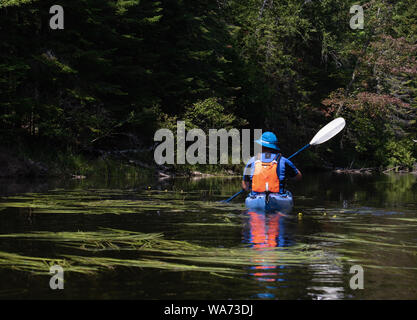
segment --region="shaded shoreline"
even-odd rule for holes
[[[78,161],[77,165],[72,167],[55,161],[48,163],[42,161],[34,160],[28,157],[19,157],[4,149],[0,149],[0,179],[21,178],[25,179],[32,178],[68,178],[77,180],[81,180],[93,175],[99,174],[110,175],[116,171],[118,173],[129,172],[129,174],[144,174],[162,179],[169,179],[177,177],[186,177],[197,179],[216,177],[233,177],[240,176],[243,168],[236,168],[232,169],[223,167],[217,171],[212,168],[206,171],[200,166],[197,171],[194,166],[169,167],[163,166],[159,166],[135,159],[120,159],[116,157],[85,157]],[[301,170],[307,172],[315,171],[332,172],[339,174],[361,174],[365,175],[381,173],[408,173],[417,174],[417,163],[412,169],[400,166],[389,168],[368,167],[366,168],[353,168],[331,167],[327,165],[310,167],[301,167]]]
[[[356,169],[348,168],[337,168],[332,170],[332,172],[339,174],[360,174],[367,175],[380,173],[389,174],[387,173],[408,174],[417,174],[417,170],[411,170],[404,168],[399,167],[395,167],[396,168],[360,168]]]

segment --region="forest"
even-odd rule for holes
[[[0,0],[0,161],[3,166],[14,157],[49,167],[83,173],[79,168],[96,159],[115,159],[147,166],[153,166],[154,132],[161,128],[175,129],[177,121],[185,121],[187,128],[199,128],[205,131],[211,128],[261,129],[276,132],[282,151],[289,154],[307,143],[318,129],[334,118],[345,117],[347,125],[340,137],[323,146],[302,154],[298,159],[300,167],[353,168],[371,168],[399,170],[417,170],[417,2],[413,0],[373,0],[360,2],[348,0],[128,0]],[[50,7],[57,4],[64,9],[64,29],[52,29]],[[353,16],[349,8],[358,3],[363,7],[363,28],[351,29],[350,22]],[[19,174],[10,169],[10,174]]]

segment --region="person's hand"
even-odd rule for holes
[[[302,175],[300,171],[298,171],[298,174],[293,178],[291,178],[295,181],[300,181],[302,179]]]
[[[246,190],[244,191],[249,191],[249,183],[245,181],[242,181],[242,189]]]

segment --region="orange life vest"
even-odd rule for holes
[[[261,162],[261,154],[258,154],[257,159],[254,164],[255,166],[254,172],[252,180],[252,191],[257,192],[265,192],[278,193],[280,189],[280,183],[279,178],[277,174],[277,169],[278,163],[280,159],[280,155],[276,158],[270,162]]]

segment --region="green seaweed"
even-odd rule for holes
[[[138,192],[131,190],[111,190],[94,189],[86,191],[73,191],[63,192],[60,190],[54,191],[47,194],[34,194],[28,193],[24,195],[7,197],[2,199],[0,203],[0,210],[6,208],[24,208],[33,209],[33,213],[46,214],[46,213],[67,214],[125,214],[139,213],[147,211],[160,210],[168,212],[181,212],[185,211],[192,212],[197,212],[202,209],[211,209],[224,211],[231,210],[243,210],[244,206],[240,203],[236,204],[226,204],[217,202],[200,200],[199,196],[202,192],[179,192],[155,191],[146,191]],[[130,197],[134,199],[118,199],[118,197]]]
[[[111,269],[117,266],[147,268],[155,268],[169,270],[212,272],[219,274],[228,273],[242,273],[241,267],[245,267],[268,264],[276,264],[295,265],[307,262],[319,262],[328,261],[329,258],[324,251],[313,245],[304,245],[300,244],[290,248],[266,248],[258,251],[245,246],[237,248],[221,248],[205,247],[184,241],[163,239],[162,234],[148,234],[123,230],[109,229],[102,229],[94,232],[38,232],[0,235],[0,238],[9,238],[34,241],[48,241],[63,247],[69,247],[83,251],[90,252],[90,256],[72,255],[62,254],[59,259],[27,257],[20,255],[8,253],[1,253],[0,267],[23,271],[38,273],[53,263],[64,264],[69,272],[91,273]],[[109,251],[121,251],[123,250],[133,251],[138,254],[138,258],[134,260],[130,259],[119,259],[111,257],[97,257],[93,253]],[[187,264],[178,262],[186,260]]]

